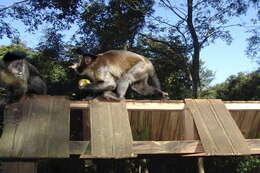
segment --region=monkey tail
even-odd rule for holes
[[[151,74],[150,75],[150,76],[155,87],[159,89],[161,89],[160,81],[159,80],[155,71]]]

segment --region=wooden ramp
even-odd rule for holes
[[[35,97],[30,97],[26,98],[22,101],[8,106],[5,111],[4,120],[4,126],[3,133],[0,139],[0,157],[3,158],[65,158],[69,157],[69,120],[70,111],[69,102],[62,97],[39,96]]]
[[[185,108],[188,113],[189,111],[193,118],[203,147],[207,155],[247,155],[251,153],[251,152],[247,144],[245,139],[237,126],[230,113],[225,106],[221,100],[195,99],[196,100],[190,99],[186,99],[185,102],[186,103]]]
[[[93,157],[110,158],[119,158],[132,157],[133,155],[132,148],[133,142],[131,130],[129,120],[128,114],[125,103],[120,103],[98,102],[92,102],[89,106],[90,113],[91,131],[91,154]]]

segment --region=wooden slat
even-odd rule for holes
[[[191,111],[188,109],[184,109],[182,116],[182,125],[183,123],[182,130],[182,139],[185,140],[195,140],[199,139],[197,128],[196,129],[195,123],[193,119]]]
[[[173,154],[189,156],[204,156],[208,155],[204,152],[203,146],[199,140],[187,140],[185,141],[133,141],[133,152],[136,154],[150,154],[148,155],[155,154]],[[81,155],[89,143],[89,141],[70,141],[70,153],[73,154],[79,155],[80,154],[82,159],[83,158],[97,158],[89,154]],[[250,154],[260,154],[260,139],[246,139],[245,141],[248,145],[250,149]]]
[[[183,110],[185,105],[184,102],[180,101],[169,100],[164,102],[165,101],[156,100],[158,101],[145,100],[139,101],[141,100],[130,101],[126,100],[126,106],[128,110],[170,110],[181,111]],[[226,101],[224,103],[227,109],[230,110],[256,110],[260,111],[260,102],[258,101],[237,102],[236,102]],[[89,107],[89,102],[87,101],[71,101],[70,103],[70,107],[73,109],[85,109]]]
[[[132,137],[131,130],[129,122],[128,113],[124,103],[119,103],[97,102],[92,102],[90,105],[90,111],[91,133],[91,154],[96,157],[109,158],[111,157],[116,158],[120,158],[129,157],[133,156],[132,151]]]
[[[250,150],[244,140],[244,138],[233,119],[232,119],[231,115],[221,100],[214,100],[198,99],[194,100],[190,99],[186,99],[186,108],[191,112],[195,122],[201,141],[206,153],[209,155],[235,155],[250,154]]]
[[[38,96],[34,96],[26,98],[20,102],[8,106],[5,112],[4,119],[4,127],[2,136],[0,139],[0,158],[64,158],[69,157],[69,147],[68,143],[69,139],[69,113],[70,115],[69,102],[62,97]]]

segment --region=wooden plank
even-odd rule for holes
[[[200,141],[198,140],[186,140],[184,141],[133,141],[133,152],[138,155],[143,154],[147,154],[151,155],[155,154],[172,154],[190,156],[207,156]],[[73,154],[82,154],[89,142],[90,141],[70,141],[70,153]],[[245,141],[248,145],[250,149],[250,154],[260,154],[260,139],[246,139]],[[79,156],[82,158],[97,158],[89,154]],[[233,154],[230,155],[233,156]]]
[[[124,103],[119,103],[97,102],[91,102],[90,105],[90,111],[91,133],[91,154],[96,157],[107,158],[112,158],[110,157],[119,158],[129,157],[133,156],[132,154],[132,139],[131,130],[129,122],[128,113]]]
[[[188,109],[184,109],[182,116],[182,122],[183,126],[182,127],[182,139],[185,140],[198,140],[199,138],[197,129],[195,125],[195,123],[193,119],[191,111]]]
[[[128,110],[170,110],[181,111],[183,110],[185,105],[184,102],[180,101],[168,100],[170,101],[162,101],[158,100],[158,101],[145,100],[139,101],[140,100],[130,101],[126,100],[126,106]],[[239,110],[243,111],[248,110],[260,110],[260,102],[258,101],[252,102],[254,101],[242,102],[237,102],[225,101],[224,103],[227,109],[230,110]],[[70,107],[73,109],[84,109],[89,108],[89,102],[87,101],[71,101],[70,103]]]
[[[195,122],[201,141],[206,153],[209,155],[230,155],[234,154],[235,155],[250,154],[250,151],[247,145],[244,141],[244,138],[230,114],[221,100],[214,100],[198,99],[194,100],[190,99],[186,99],[186,108],[191,112]]]
[[[230,145],[234,148],[232,148],[234,153],[237,154],[250,154],[250,151],[247,144],[246,144],[244,136],[243,136],[235,122],[230,113],[226,108],[222,101],[220,100],[209,100],[216,114],[215,113],[217,119],[221,122],[219,122],[222,126],[228,139],[229,139]]]
[[[87,141],[90,140],[91,136],[90,138],[91,135],[90,130],[90,118],[89,111],[88,109],[84,109],[83,111],[82,109],[82,120],[83,134],[82,133],[83,137],[83,140]]]
[[[90,103],[90,112],[91,132],[91,154],[98,157],[102,157],[113,156],[113,149],[112,151],[113,145],[113,130],[111,117],[111,113],[109,110],[108,104],[104,104],[101,102],[94,102]]]
[[[26,98],[20,102],[15,104],[9,105],[6,111],[4,119],[4,127],[2,136],[0,140],[0,157],[3,158],[64,158],[69,157],[69,148],[68,144],[69,138],[69,113],[70,115],[69,102],[62,97],[38,96],[34,96]]]
[[[110,103],[110,109],[112,118],[113,130],[114,135],[113,136],[114,140],[113,147],[113,153],[115,158],[121,158],[125,157],[134,156],[132,153],[132,145],[133,139],[130,125],[129,118],[125,103]]]
[[[64,98],[61,97],[53,98],[53,96],[49,105],[49,110],[50,118],[49,118],[47,135],[45,139],[47,138],[48,154],[47,156],[50,157],[61,158],[65,158],[69,157],[69,148],[70,128],[69,130],[70,124],[70,112],[69,105],[68,101]]]

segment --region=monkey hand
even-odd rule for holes
[[[162,90],[162,97],[161,95],[162,99],[167,100],[171,99],[169,98],[169,94],[167,92],[163,92]]]

